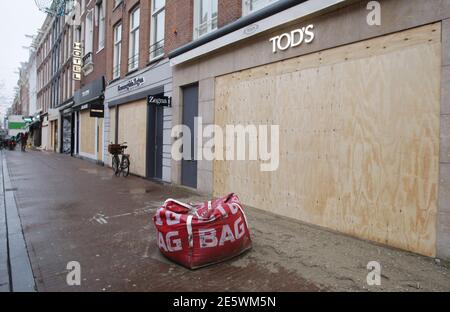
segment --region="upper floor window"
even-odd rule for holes
[[[152,0],[152,6],[151,27],[150,50],[150,59],[154,59],[160,57],[164,55],[164,47],[165,25],[165,0]]]
[[[206,34],[218,28],[218,0],[194,0],[194,39]]]
[[[138,68],[139,60],[139,38],[140,16],[140,11],[139,7],[131,11],[130,18],[130,26],[129,49],[129,54],[128,67],[129,71],[133,70]]]
[[[115,8],[124,1],[122,0],[114,0],[114,8]]]
[[[120,76],[121,59],[122,41],[122,24],[119,24],[114,27],[114,40],[113,61],[113,79],[119,78]]]
[[[101,1],[97,6],[97,8],[98,16],[97,14],[98,21],[98,51],[102,50],[104,48],[105,42],[105,30],[106,32],[105,23],[105,1]]]
[[[93,29],[94,25],[93,12],[89,11],[86,16],[85,31],[85,50],[84,52],[85,56],[93,51]]]
[[[244,7],[243,9],[244,15],[246,15],[261,9],[275,2],[280,1],[278,0],[244,0],[243,3]]]

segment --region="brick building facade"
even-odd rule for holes
[[[72,79],[72,49],[74,33],[74,29],[71,22],[72,16],[67,16],[57,17],[48,15],[37,38],[36,64],[37,70],[37,108],[41,111],[42,127],[42,149],[58,152],[63,152],[63,139],[61,111],[72,105],[72,99],[76,88],[78,87]]]

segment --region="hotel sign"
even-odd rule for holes
[[[82,64],[82,47],[81,43],[78,42],[74,42],[73,47],[73,70],[72,68],[73,76],[73,80],[79,81],[81,80]]]
[[[273,49],[272,53],[276,53],[279,51],[284,51],[290,48],[300,46],[303,42],[307,44],[311,43],[314,39],[315,35],[313,31],[314,25],[310,25],[294,30],[289,33],[285,33],[281,35],[274,37],[269,40],[272,44]]]

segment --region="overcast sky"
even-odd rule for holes
[[[35,4],[34,0],[0,0],[0,12],[1,14],[0,23],[0,113],[2,120],[7,108],[11,106],[14,95],[14,88],[18,79],[18,74],[14,73],[20,65],[20,63],[28,60],[29,51],[21,47],[30,46],[31,40],[24,35],[36,35],[37,31],[42,25],[45,19],[45,14],[39,11]]]

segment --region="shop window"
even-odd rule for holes
[[[130,18],[130,30],[129,47],[129,51],[128,70],[131,71],[138,68],[139,60],[139,38],[140,16],[140,11],[139,7],[131,11]]]
[[[150,50],[150,60],[154,59],[164,56],[164,47],[165,25],[165,0],[152,0],[152,8],[151,27]]]
[[[244,5],[243,11],[244,15],[247,15],[263,8],[269,5],[278,1],[280,0],[244,0],[243,3],[243,7]]]
[[[218,28],[218,0],[194,0],[194,40]]]
[[[114,42],[113,69],[113,79],[119,78],[121,73],[121,61],[122,39],[122,24],[119,24],[114,27]]]

